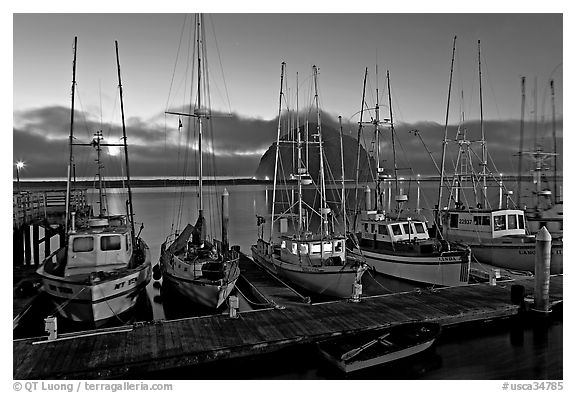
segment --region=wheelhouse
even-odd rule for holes
[[[92,222],[88,228],[70,234],[67,251],[68,255],[68,261],[64,273],[65,277],[86,274],[96,271],[102,271],[107,272],[128,266],[132,255],[132,241],[128,227],[124,226],[109,226],[107,220],[100,219],[96,222]]]
[[[385,220],[384,214],[379,213],[375,212],[366,212],[360,221],[360,233],[362,239],[377,240],[391,242],[421,240],[429,239],[429,236],[426,224],[421,221],[408,219],[404,220],[393,221]]]
[[[319,266],[328,264],[333,265],[342,265],[345,260],[345,237],[337,237],[326,239],[314,238],[306,239],[302,239],[283,236],[281,239],[280,247],[281,259],[293,262],[306,262],[313,266]]]
[[[444,223],[447,233],[467,235],[483,238],[496,238],[514,235],[526,235],[526,229],[524,211],[515,209],[503,209],[505,210],[487,211],[453,211],[455,210],[446,211]]]

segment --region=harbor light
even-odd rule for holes
[[[19,195],[21,191],[20,182],[20,171],[25,165],[26,164],[22,161],[18,161],[16,164],[16,169],[17,185],[17,189]]]

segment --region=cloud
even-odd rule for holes
[[[221,176],[234,176],[253,177],[262,155],[276,139],[277,119],[267,120],[244,117],[238,114],[214,113],[210,125],[205,128],[207,138],[204,144],[215,152],[215,158],[205,157],[206,172]],[[15,112],[13,132],[13,152],[15,159],[24,159],[28,164],[22,177],[64,177],[66,174],[70,112],[66,107],[51,106]],[[126,122],[129,147],[131,174],[135,176],[180,176],[187,154],[177,147],[187,140],[187,118],[181,117],[183,128],[178,130],[178,116],[153,114],[149,120],[130,116]],[[420,122],[415,124],[399,123],[395,128],[397,137],[395,147],[399,168],[408,175],[408,167],[412,173],[436,174],[427,148],[439,165],[440,161],[444,126],[433,122]],[[484,122],[489,154],[499,171],[513,174],[516,170],[520,136],[518,120],[490,121]],[[103,130],[107,143],[121,143],[121,128],[119,124],[106,123],[102,124],[94,117],[77,111],[75,115],[75,134],[77,142],[89,142],[95,130]],[[392,153],[389,130],[383,129],[381,134],[383,163],[385,167],[392,167]],[[552,150],[551,123],[538,123],[539,142],[545,151]],[[94,153],[91,158],[77,147],[76,151],[77,163],[87,165],[86,174],[94,173],[93,165]],[[534,123],[525,122],[525,151],[534,148]],[[467,133],[469,139],[479,139],[479,121],[469,121],[461,126]],[[322,112],[322,123],[338,131],[340,126],[336,115]],[[356,137],[359,125],[344,120],[342,126],[345,135]],[[373,137],[372,126],[363,127],[363,143],[368,151],[372,150],[370,143]],[[189,141],[188,162],[192,162],[197,151],[196,140],[192,137]],[[562,120],[556,122],[558,151],[562,154]],[[447,159],[447,169],[456,157],[452,150]],[[449,137],[454,139],[457,126],[449,126]],[[410,130],[418,129],[426,147]],[[197,173],[192,164],[188,174]],[[113,171],[116,166],[110,165],[107,170]],[[89,158],[80,159],[81,155]]]

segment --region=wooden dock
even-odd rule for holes
[[[312,342],[334,336],[368,330],[409,321],[437,321],[443,325],[449,325],[514,316],[521,312],[521,307],[511,302],[511,287],[522,284],[528,297],[532,294],[533,278],[501,282],[494,286],[484,284],[366,297],[359,304],[344,300],[315,304],[301,303],[294,294],[291,299],[285,290],[262,288],[262,294],[282,306],[240,313],[236,320],[222,314],[210,316],[136,324],[100,331],[92,331],[82,336],[62,335],[56,340],[47,342],[45,337],[17,340],[13,341],[13,375],[16,380],[39,379],[75,379],[126,378],[152,371],[166,370],[275,351],[289,346]],[[563,297],[563,275],[550,278],[550,300],[552,304],[561,302]],[[244,259],[245,274],[255,280],[260,273]],[[281,302],[282,296],[291,301]]]

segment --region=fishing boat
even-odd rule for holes
[[[393,149],[394,161],[394,178],[389,177],[380,163],[380,137],[381,127],[385,126],[390,130],[392,141],[394,140],[394,127],[392,110],[390,108],[390,119],[380,120],[378,99],[374,108],[375,115],[369,123],[374,126],[375,148],[375,160],[377,167],[375,182],[376,195],[374,208],[371,190],[367,185],[365,192],[365,207],[356,218],[357,237],[359,249],[350,250],[353,255],[362,255],[368,264],[378,273],[418,285],[462,286],[468,284],[470,263],[470,250],[466,247],[430,236],[426,221],[407,216],[402,210],[408,199],[406,194],[398,194],[395,199],[397,203],[395,212],[390,205],[385,211],[383,199],[383,183],[394,181],[397,194],[399,189],[395,149]],[[364,80],[364,90],[360,115],[359,141],[362,132],[366,78],[368,72],[366,68]],[[389,73],[387,73],[388,92],[390,92]],[[390,94],[388,107],[392,108]],[[378,88],[375,95],[378,97]]]
[[[121,315],[135,305],[139,294],[144,290],[151,278],[151,259],[148,245],[134,231],[134,214],[132,204],[125,124],[122,104],[122,116],[123,145],[102,143],[103,137],[100,130],[90,143],[74,143],[74,101],[77,39],[75,37],[74,46],[71,123],[70,128],[70,158],[67,183],[65,231],[66,235],[65,245],[45,259],[37,272],[42,277],[42,288],[54,304],[59,315],[73,321],[93,323],[99,323]],[[93,215],[79,208],[71,201],[71,170],[73,159],[73,146],[91,146],[96,149],[98,168],[98,194],[99,214]],[[126,161],[126,181],[128,192],[127,215],[111,215],[107,213],[101,169],[101,149],[106,146],[123,147]],[[118,68],[120,99],[122,103],[122,84],[120,78],[120,65],[118,55],[118,45],[116,41],[116,52]]]
[[[478,262],[516,271],[524,271],[535,272],[535,235],[530,234],[527,227],[524,210],[508,205],[513,203],[510,197],[512,193],[504,190],[504,184],[488,169],[486,141],[481,110],[480,123],[481,138],[478,142],[481,146],[481,173],[476,173],[472,165],[473,157],[477,155],[472,149],[474,142],[469,140],[465,129],[458,127],[456,137],[451,141],[458,145],[458,153],[455,162],[455,169],[447,201],[440,213],[440,218],[442,235],[448,240],[463,243],[471,247],[473,256]],[[561,239],[554,239],[552,243],[550,272],[553,274],[562,273],[563,246]],[[446,149],[449,142],[446,126],[443,146],[440,188],[438,205],[442,206],[442,191],[444,187],[445,175],[444,164],[446,160]],[[499,200],[497,205],[490,202],[488,194],[488,178],[490,178],[499,190]],[[480,57],[480,42],[478,42],[480,93],[480,103],[482,108],[482,93]],[[505,194],[507,202],[502,201]]]
[[[154,279],[163,278],[163,286],[174,290],[196,305],[216,310],[225,302],[234,288],[240,273],[238,250],[229,248],[227,231],[228,221],[228,194],[225,189],[222,198],[222,237],[219,241],[209,234],[209,229],[204,213],[203,133],[205,125],[212,117],[211,110],[203,101],[208,95],[208,78],[202,72],[206,73],[206,52],[204,32],[204,18],[201,14],[195,16],[194,27],[194,52],[197,56],[194,62],[196,66],[192,73],[197,76],[196,99],[193,113],[169,111],[165,113],[192,119],[188,124],[188,133],[197,132],[198,140],[197,166],[198,170],[198,216],[195,225],[187,224],[181,232],[177,231],[169,235],[161,246],[160,264],[154,266]],[[208,97],[206,104],[211,103]]]
[[[277,201],[277,195],[280,191],[280,144],[293,142],[281,140],[282,106],[284,99],[284,88],[285,62],[281,66],[281,80],[274,176],[274,187],[272,195],[272,201],[270,231],[268,239],[264,238],[264,218],[260,217],[257,221],[259,238],[251,248],[254,261],[272,273],[312,293],[339,298],[351,298],[354,293],[355,285],[360,285],[362,275],[367,268],[361,258],[351,258],[347,255],[345,234],[337,234],[331,222],[332,209],[327,205],[322,132],[318,100],[317,77],[317,67],[313,66],[314,98],[317,118],[316,141],[319,151],[319,164],[318,185],[314,185],[314,192],[320,200],[318,211],[303,201],[303,184],[307,184],[311,178],[308,169],[308,163],[303,160],[301,131],[299,126],[296,134],[297,161],[296,175],[298,189],[297,200],[286,208],[285,201]],[[311,230],[310,223],[311,219],[306,219],[310,213],[320,220],[319,228],[315,231]],[[291,234],[288,229],[288,218],[297,219]],[[279,213],[276,209],[277,204],[284,207]]]
[[[411,322],[397,325],[339,337],[318,342],[317,347],[322,356],[345,373],[349,373],[391,362],[421,353],[431,347],[441,331],[439,323],[423,322]]]
[[[534,187],[532,191],[531,206],[525,208],[525,217],[527,221],[529,232],[535,234],[545,225],[553,238],[561,238],[563,234],[563,202],[558,183],[557,162],[558,158],[556,137],[554,80],[550,80],[552,111],[552,130],[553,152],[547,152],[540,146],[536,145],[532,151],[523,151],[524,133],[525,82],[525,77],[522,77],[522,106],[520,132],[520,145],[518,157],[518,195],[517,202],[518,206],[522,206],[522,189],[521,185],[523,157],[527,156],[532,162],[532,183]],[[553,171],[552,175],[553,189],[543,186],[546,171],[550,169],[549,161],[552,161]],[[537,131],[537,119],[534,119],[534,124]]]

